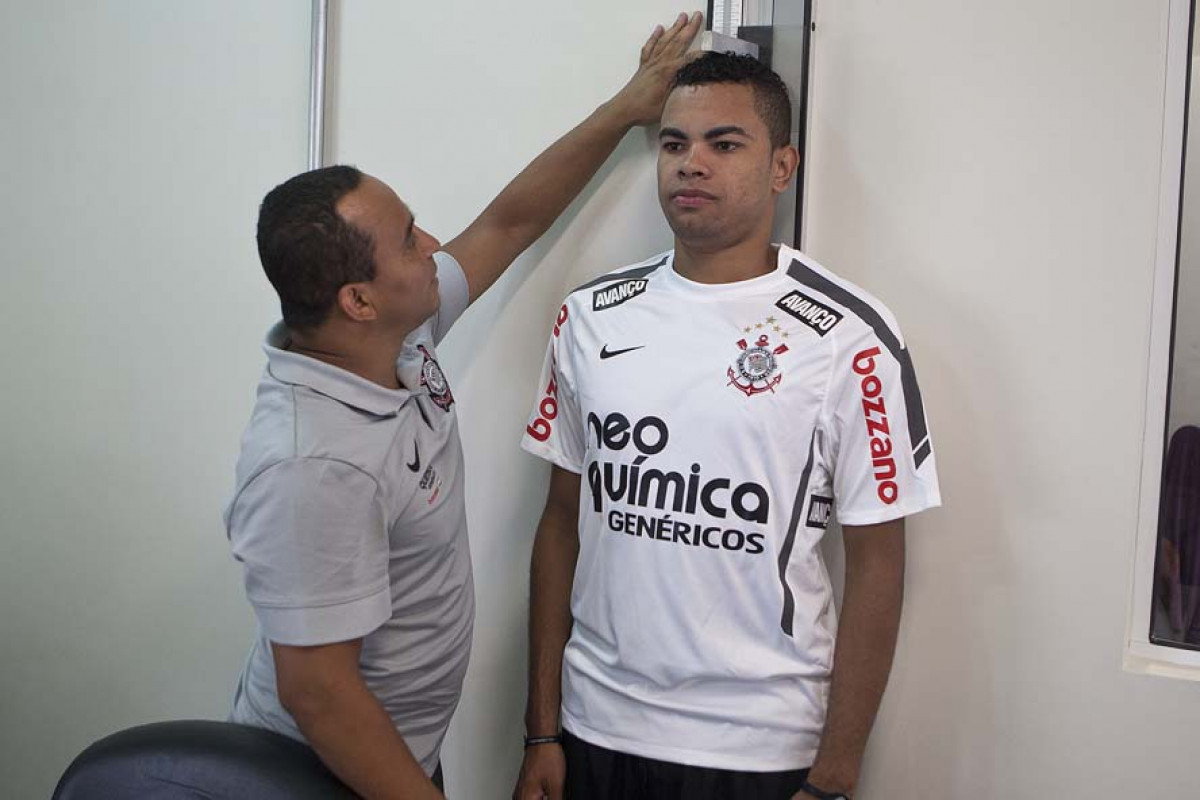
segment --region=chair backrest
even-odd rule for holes
[[[52,800],[182,800],[250,798],[257,800],[351,800],[358,796],[336,779],[307,746],[282,735],[266,730],[230,723],[210,721],[172,721],[134,727],[103,738],[84,750],[71,764],[58,783]]]

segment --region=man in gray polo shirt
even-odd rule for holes
[[[621,91],[528,165],[462,234],[444,246],[414,224],[412,212],[389,187],[351,167],[331,167],[299,175],[268,193],[259,212],[258,241],[263,268],[280,297],[284,320],[267,335],[267,364],[239,458],[236,490],[225,513],[234,556],[243,564],[246,590],[260,623],[258,635],[238,685],[231,719],[305,740],[343,781],[367,798],[440,798],[439,750],[460,694],[471,643],[474,601],[463,497],[463,469],[454,395],[437,361],[436,346],[459,316],[557,218],[632,126],[657,121],[672,78],[702,22],[697,14],[653,34],[642,50],[639,70]]]

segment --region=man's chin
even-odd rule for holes
[[[723,231],[720,226],[708,220],[703,220],[685,215],[671,215],[667,217],[668,224],[677,239],[686,243],[706,243],[721,239]]]

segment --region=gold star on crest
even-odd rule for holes
[[[773,317],[768,317],[766,320],[767,323],[773,325],[776,321],[777,320]]]

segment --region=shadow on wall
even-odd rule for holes
[[[978,310],[979,298],[950,296],[954,284],[938,285],[935,276],[904,274],[907,296],[923,298],[921,308],[904,308],[883,297],[899,316],[921,382],[939,465],[946,508],[921,514],[909,521],[905,608],[895,665],[869,748],[858,793],[865,795],[944,798],[966,796],[963,790],[977,787],[983,794],[1004,780],[992,754],[998,723],[996,663],[1001,662],[999,650],[1021,640],[1017,621],[1039,609],[1013,610],[1024,602],[1008,589],[1015,584],[1011,508],[1002,493],[1000,458],[1014,458],[1037,447],[1019,436],[1004,439],[1004,431],[1022,431],[1021,421],[988,419],[989,407],[1025,408],[1012,375],[1020,370],[1021,355],[1008,346],[991,316]],[[897,265],[925,262],[928,243],[917,240],[921,233],[903,230],[901,217],[878,205],[890,202],[860,182],[839,184],[836,208],[823,209],[821,216],[871,220],[882,228],[869,235],[837,236],[838,251],[830,256],[830,268],[883,295]],[[987,356],[992,366],[982,384],[970,369],[978,354],[964,350],[990,340]],[[837,535],[823,545],[832,571],[841,573],[840,539]],[[822,161],[848,158],[835,137],[825,137]],[[959,341],[943,333],[971,329],[972,336]],[[842,176],[856,174],[852,164],[828,170]],[[920,313],[937,308],[936,321],[924,324]],[[971,496],[970,515],[954,498]],[[874,249],[874,242],[890,242],[889,251]],[[931,751],[942,755],[935,763],[924,756]]]

